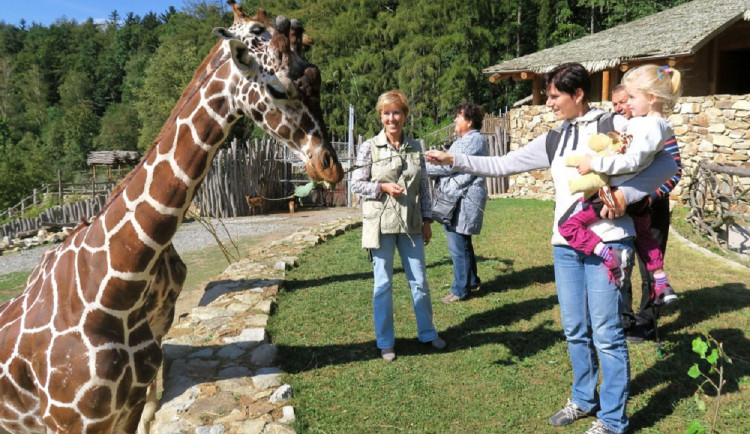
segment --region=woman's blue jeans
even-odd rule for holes
[[[444,226],[446,237],[448,250],[452,260],[454,279],[451,288],[451,293],[462,299],[469,295],[470,288],[478,286],[481,282],[477,274],[477,268],[474,250],[471,235],[460,234],[456,232],[450,227]]]
[[[416,317],[418,340],[422,342],[430,342],[438,337],[437,333],[433,324],[433,313],[429,287],[426,280],[426,265],[423,240],[421,234],[380,234],[380,248],[371,250],[373,260],[374,276],[373,315],[377,347],[381,349],[393,348],[395,344],[395,337],[393,315],[393,273],[395,249],[398,249],[401,260],[411,291],[414,313]]]
[[[628,426],[626,407],[629,391],[630,371],[628,350],[621,316],[623,308],[621,291],[608,281],[607,270],[600,257],[581,253],[568,246],[554,246],[554,270],[563,327],[573,371],[572,400],[581,410],[590,411],[598,407],[597,416],[607,428],[617,433],[625,432]],[[632,267],[633,241],[627,240],[619,243],[606,243],[613,247],[631,250],[630,266]],[[597,385],[600,369],[603,377],[598,395]]]

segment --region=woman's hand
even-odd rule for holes
[[[616,207],[614,209],[610,208],[605,204],[602,209],[600,215],[604,219],[613,219],[621,217],[625,214],[626,203],[625,202],[625,195],[619,190],[612,189],[612,196],[614,196],[615,200]]]
[[[401,186],[396,183],[382,183],[380,187],[381,187],[381,191],[384,191],[392,197],[397,198],[402,195],[404,190]]]
[[[432,235],[431,225],[431,221],[425,221],[423,224],[422,230],[422,234],[423,240],[425,246],[428,245],[431,239]]]
[[[585,175],[591,172],[590,164],[591,162],[591,155],[585,155],[579,162],[576,166],[577,170],[580,175]]]
[[[441,151],[435,150],[430,150],[425,153],[425,157],[428,162],[432,164],[439,165],[452,165],[454,162],[454,158],[453,154],[447,153]]]

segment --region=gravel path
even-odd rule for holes
[[[263,235],[278,232],[281,238],[298,230],[328,220],[359,214],[359,210],[350,208],[330,208],[326,209],[315,209],[298,212],[294,214],[277,214],[265,216],[222,219],[226,232],[217,219],[211,221],[222,241],[228,241],[227,230],[234,240],[246,237]],[[177,252],[184,253],[201,250],[215,243],[213,236],[199,222],[187,222],[180,227],[173,240]],[[46,245],[12,254],[0,256],[0,275],[18,271],[29,271],[37,265],[44,252],[58,245]]]

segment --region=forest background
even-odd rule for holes
[[[118,16],[114,11],[105,23],[61,19],[48,26],[23,21],[12,25],[0,20],[0,210],[11,206],[45,183],[57,181],[58,172],[66,183],[87,180],[86,156],[94,150],[136,150],[143,153],[155,138],[200,62],[217,42],[212,28],[231,25],[232,14],[224,0],[186,0],[178,10],[174,6],[160,14]],[[260,7],[273,16],[282,14],[302,21],[314,44],[305,57],[320,68],[323,82],[322,104],[329,130],[337,137],[346,137],[348,106],[355,106],[356,134],[371,135],[381,128],[373,109],[379,94],[390,89],[401,89],[410,99],[409,134],[418,137],[452,121],[452,107],[464,100],[476,101],[491,113],[504,110],[530,93],[530,82],[507,80],[492,84],[481,73],[483,68],[612,27],[681,4],[686,0],[309,0],[248,0],[240,2],[250,16]],[[244,139],[262,135],[252,122],[244,118],[234,127],[231,138]]]

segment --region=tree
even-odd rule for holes
[[[10,133],[10,129],[6,118],[0,116],[0,152],[4,156],[0,161],[0,209],[6,209],[14,205],[30,193],[29,186],[39,185],[45,181],[48,173],[44,168],[44,156],[38,152],[34,146],[27,146],[24,142],[14,143]]]
[[[215,7],[200,11],[206,17],[199,20],[185,13],[178,13],[171,15],[160,40],[160,44],[154,56],[150,58],[144,71],[145,75],[141,86],[133,89],[137,100],[135,104],[142,127],[138,142],[138,150],[146,150],[158,135],[162,126],[187,85],[191,81],[194,71],[218,40],[212,33],[214,27],[225,25],[220,10]]]
[[[129,150],[133,151],[137,150],[138,146],[139,123],[137,110],[132,105],[126,104],[114,104],[109,106],[101,120],[101,127],[99,135],[94,139],[94,148],[98,150]]]

